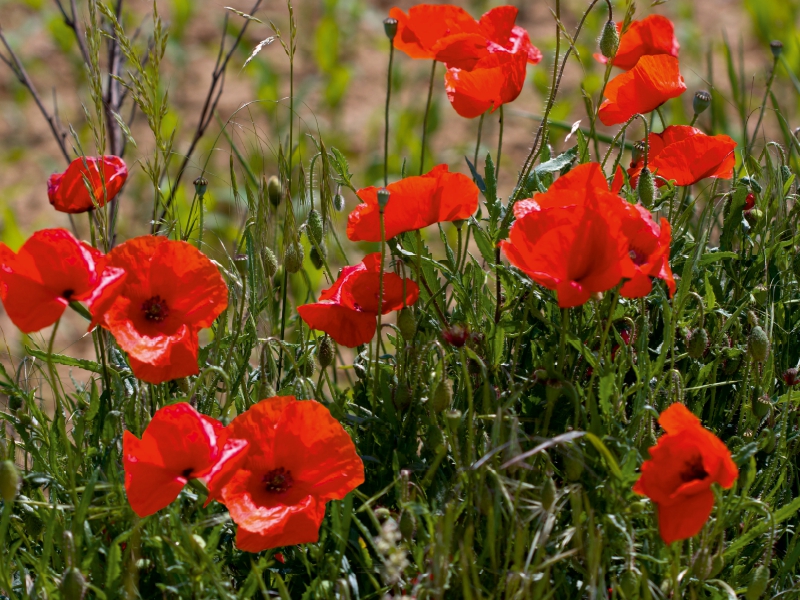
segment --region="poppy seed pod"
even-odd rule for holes
[[[386,35],[389,40],[393,41],[396,35],[398,27],[398,23],[397,19],[389,17],[383,21],[384,29]]]
[[[82,600],[86,592],[86,582],[85,578],[79,570],[74,567],[69,567],[64,573],[59,588],[61,596],[64,600]]]
[[[770,344],[767,334],[760,326],[754,326],[751,331],[748,340],[748,350],[752,359],[757,362],[762,363],[765,361],[769,354]]]
[[[194,180],[194,184],[196,193],[202,200],[207,190],[208,186],[208,180],[201,176]]]
[[[768,396],[759,394],[760,390],[757,388],[753,394],[751,403],[753,412],[756,417],[760,419],[764,418],[769,412],[772,406]]]
[[[655,197],[656,192],[655,185],[652,173],[649,168],[645,166],[640,173],[637,187],[637,191],[640,202],[647,208],[652,207]]]
[[[698,90],[695,94],[693,101],[693,110],[695,115],[699,115],[709,108],[711,101],[711,95],[709,91],[703,90]]]
[[[326,368],[332,364],[335,357],[335,351],[333,341],[328,335],[325,335],[320,342],[317,354],[318,360],[322,369]]]
[[[800,383],[800,377],[798,377],[798,368],[790,368],[782,374],[782,378],[786,385],[792,387]]]
[[[0,463],[0,497],[5,502],[12,502],[15,498],[18,492],[20,484],[20,478],[19,473],[14,463],[10,460],[5,460]]]
[[[635,142],[632,149],[632,163],[637,163],[643,160],[646,144],[644,140],[640,140],[642,141]]]
[[[620,43],[620,39],[616,24],[613,20],[608,20],[605,24],[599,40],[599,47],[603,56],[610,59],[616,55]]]
[[[304,249],[302,245],[291,241],[286,247],[284,257],[284,266],[287,272],[291,274],[297,273],[302,267],[304,256]]]
[[[783,51],[783,43],[777,40],[770,41],[770,49],[772,53],[774,58],[777,59],[782,55]]]
[[[307,227],[307,233],[310,239],[317,245],[321,245],[323,240],[323,223],[321,215],[316,209],[312,209],[308,215],[306,223]]]
[[[398,312],[397,323],[398,328],[401,334],[406,340],[410,340],[414,337],[417,328],[415,320],[411,310],[407,306]]]
[[[388,204],[391,195],[390,191],[386,188],[380,188],[377,192],[377,199],[380,211],[383,212]]]
[[[267,188],[268,198],[271,204],[275,207],[280,205],[282,197],[282,186],[278,177],[273,175],[269,179],[267,183]]]

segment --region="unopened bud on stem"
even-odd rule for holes
[[[599,42],[599,47],[602,55],[609,59],[613,59],[616,55],[620,42],[620,37],[615,22],[612,20],[608,20],[604,25]]]
[[[646,208],[651,208],[655,198],[655,184],[652,173],[646,165],[640,173],[637,188],[638,195],[641,202]]]

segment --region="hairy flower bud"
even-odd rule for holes
[[[327,335],[325,335],[320,342],[317,355],[321,367],[324,369],[333,363],[335,356],[335,350],[333,340]]]
[[[64,600],[82,600],[86,592],[86,580],[80,571],[76,567],[71,567],[64,572],[59,588],[61,596]]]
[[[637,188],[637,192],[641,203],[647,208],[651,208],[656,196],[655,182],[652,173],[648,167],[644,167],[640,173]]]
[[[449,408],[452,403],[452,381],[444,379],[438,383],[430,400],[432,409],[437,413],[439,413]]]
[[[312,248],[309,255],[310,260],[316,269],[319,270],[323,268],[325,259],[327,258],[327,251],[325,245],[320,245],[318,250],[317,246]]]
[[[695,115],[699,115],[709,108],[712,98],[710,92],[705,90],[698,90],[695,94],[693,101],[693,110]]]
[[[409,407],[411,403],[411,391],[407,385],[403,383],[399,383],[396,388],[393,400],[394,405],[398,411],[403,411]]]
[[[410,341],[414,336],[417,329],[416,323],[411,308],[405,307],[399,311],[397,318],[397,325],[403,338]]]
[[[781,165],[780,170],[781,178],[784,183],[785,183],[791,178],[792,174],[791,168],[787,165]]]
[[[705,353],[709,344],[709,338],[708,334],[704,328],[697,328],[690,333],[687,345],[687,352],[690,357],[694,359],[700,359]]]
[[[608,20],[605,24],[602,31],[599,42],[599,47],[602,55],[607,58],[612,59],[615,57],[620,43],[620,39],[615,22],[612,20]]]
[[[268,179],[267,188],[268,198],[271,204],[276,207],[280,205],[282,198],[282,186],[278,177],[273,175]]]
[[[310,240],[311,240],[318,245],[321,245],[323,240],[323,223],[321,215],[316,209],[312,209],[308,215],[306,223],[306,230]]]
[[[21,483],[19,473],[14,463],[10,460],[5,460],[0,463],[0,497],[5,502],[12,502],[16,497]]]
[[[754,326],[751,331],[748,340],[748,351],[752,359],[757,362],[762,363],[765,361],[769,354],[770,344],[767,334],[760,326]]]
[[[294,242],[290,242],[285,249],[284,260],[284,266],[287,272],[291,274],[298,272],[302,267],[304,256],[304,249],[302,245]]]
[[[554,481],[551,477],[547,477],[543,485],[541,499],[541,503],[544,510],[549,512],[554,507],[556,496],[556,489]]]
[[[746,600],[757,600],[762,597],[768,586],[770,573],[768,567],[764,565],[760,565],[754,570],[751,581],[747,588],[745,596]]]
[[[333,206],[335,211],[339,212],[343,211],[345,207],[345,199],[343,195],[337,192],[333,199]]]

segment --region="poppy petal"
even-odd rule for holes
[[[372,313],[361,312],[329,301],[303,305],[297,309],[300,316],[310,328],[325,332],[333,338],[336,343],[351,348],[368,343],[374,335],[376,330],[376,315]]]
[[[48,181],[48,195],[51,205],[60,212],[73,213],[85,212],[96,208],[93,196],[98,208],[116,197],[127,179],[128,171],[123,159],[116,156],[103,156],[101,157],[79,157],[72,161],[65,172],[51,175]],[[90,182],[91,194],[86,186],[86,179]],[[100,173],[102,167],[102,178]]]
[[[714,493],[708,488],[707,490],[686,498],[681,503],[668,506],[658,505],[658,518],[660,535],[666,544],[690,538],[696,535],[700,532],[710,516],[714,503]]]

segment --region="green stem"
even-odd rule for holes
[[[503,138],[504,125],[504,121],[503,104],[499,108],[499,134],[497,154],[497,158],[495,168],[495,181],[499,181],[499,176],[501,159]]]
[[[427,99],[425,112],[424,114],[422,138],[421,148],[420,167],[419,172],[421,176],[424,172],[427,132],[429,115],[431,104],[435,73],[437,62],[435,59],[432,64],[429,82]]]
[[[566,376],[566,367],[565,363],[566,347],[566,340],[567,330],[569,326],[569,308],[561,308],[561,324],[559,345],[558,366],[563,376]]]
[[[481,140],[483,123],[485,117],[485,113],[480,117],[477,135],[477,139],[474,153],[473,164],[477,171],[477,162]]]
[[[392,73],[394,50],[393,40],[390,40],[390,48],[388,69],[387,82],[387,91],[385,107],[385,122],[384,145],[384,186],[388,186],[388,154],[389,132],[389,113],[391,96],[392,82]]]
[[[199,200],[199,229],[197,242],[197,246],[198,250],[202,250],[202,246],[204,227],[204,195],[199,195],[198,202]]]
[[[375,357],[373,379],[373,399],[377,404],[377,398],[379,371],[379,361],[382,332],[382,315],[384,287],[384,267],[386,246],[385,239],[385,228],[384,209],[380,208],[380,215],[381,241],[381,259],[379,275],[379,291],[377,321],[377,337],[375,349]]]

